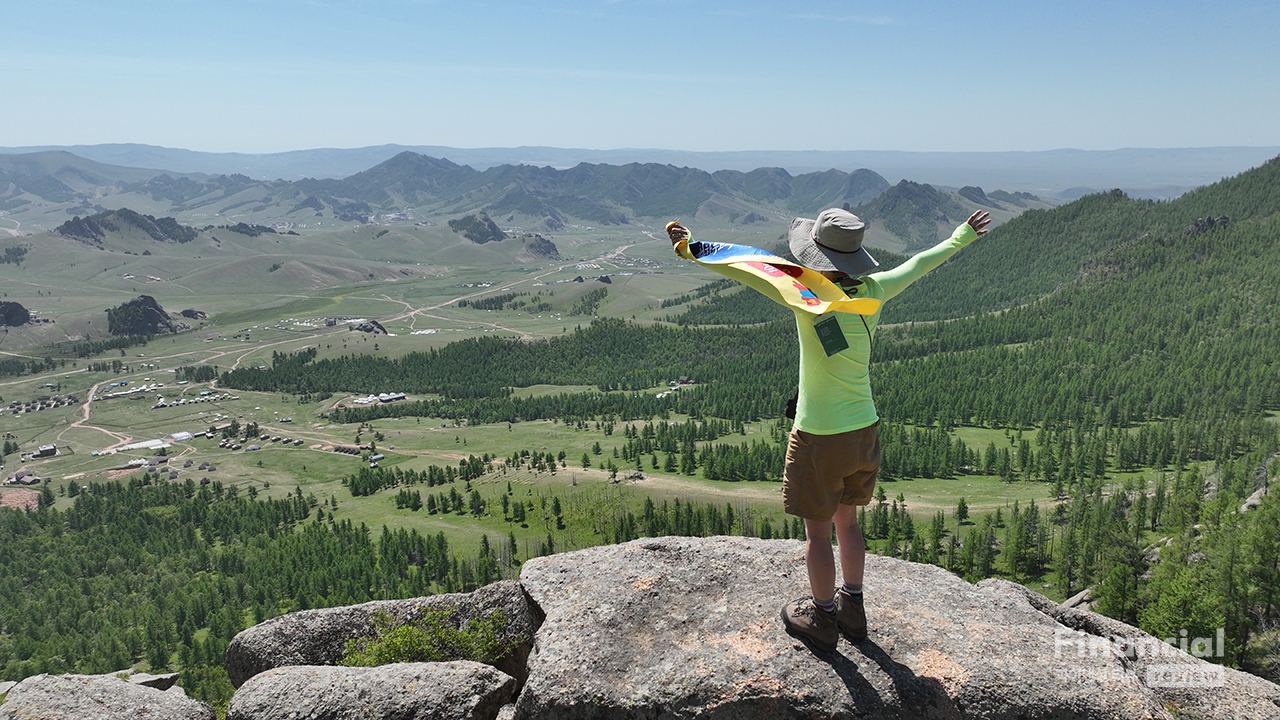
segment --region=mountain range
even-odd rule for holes
[[[503,164],[482,170],[408,151],[345,178],[261,181],[240,174],[224,175],[186,174],[102,164],[61,150],[19,155],[0,155],[0,208],[13,233],[57,228],[70,217],[82,217],[123,208],[153,216],[170,216],[195,227],[228,221],[271,226],[283,230],[377,223],[387,225],[434,225],[482,211],[513,231],[558,232],[573,224],[610,226],[674,218],[734,226],[784,225],[795,215],[810,215],[833,205],[857,210],[878,226],[883,245],[908,248],[934,241],[944,226],[953,225],[978,206],[992,210],[1004,221],[1028,208],[1052,206],[1031,194],[992,190],[990,195],[974,185],[953,193],[905,180],[893,186],[881,175],[865,168],[847,172],[834,169],[797,175],[778,167],[713,172],[653,163],[618,165],[582,163],[567,169]]]
[[[1134,148],[1100,151],[1068,149],[1028,152],[779,151],[703,152],[655,149],[596,150],[546,147],[487,148],[466,149],[441,146],[385,145],[346,149],[326,148],[262,154],[202,152],[137,144],[10,147],[0,149],[0,154],[27,154],[62,150],[100,163],[137,168],[161,168],[175,173],[242,174],[259,180],[349,177],[406,151],[445,159],[481,170],[504,164],[569,168],[581,163],[623,165],[634,163],[657,163],[712,171],[731,170],[746,172],[763,167],[780,167],[795,175],[838,168],[847,172],[868,167],[893,183],[903,179],[949,188],[974,185],[1024,191],[1058,200],[1076,199],[1092,190],[1121,189],[1134,198],[1167,198],[1245,170],[1279,153],[1280,147]]]

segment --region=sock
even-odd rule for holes
[[[834,598],[829,601],[825,602],[820,601],[815,598],[813,600],[815,607],[828,613],[834,615],[836,612],[836,603]]]
[[[851,596],[852,599],[857,600],[862,600],[862,584],[858,584],[842,583],[842,590]]]

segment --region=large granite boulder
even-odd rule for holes
[[[0,720],[214,720],[215,714],[211,708],[180,693],[167,692],[109,675],[37,675],[25,679],[10,690],[0,708]]]
[[[1260,720],[1280,718],[1280,686],[1254,675],[1204,661],[1136,628],[1100,614],[1057,603],[1023,586],[1000,579],[987,579],[978,583],[978,587],[1024,597],[1031,605],[1067,628],[1059,634],[1063,651],[1070,653],[1109,652],[1146,685],[1160,704],[1176,712],[1176,717],[1222,720]],[[1189,637],[1191,650],[1212,655],[1220,651],[1220,639],[1216,637],[1197,647]]]
[[[529,560],[522,569],[521,584],[545,617],[529,660],[528,678],[514,708],[516,719],[641,718],[1170,718],[1171,695],[1155,691],[1110,642],[1088,643],[1090,626],[1064,626],[1013,584],[973,585],[940,568],[869,555],[865,580],[870,638],[855,645],[842,640],[836,655],[818,656],[784,633],[778,611],[785,601],[808,594],[801,542],[729,537],[701,539],[671,537],[642,540]],[[1234,717],[1277,717],[1280,688],[1260,680],[1239,685],[1229,704]],[[1086,639],[1086,652],[1077,652],[1079,640]]]
[[[228,707],[227,720],[349,720],[354,718],[397,720],[494,720],[501,708],[514,698],[516,679],[487,665],[468,661],[438,663],[403,663],[372,667],[304,666],[279,667],[256,675],[239,688]]]
[[[492,664],[521,683],[525,676],[526,660],[539,622],[517,581],[503,581],[483,587],[471,593],[459,593],[400,600],[376,601],[353,606],[295,612],[272,619],[242,631],[232,640],[223,663],[234,686],[239,687],[254,675],[276,667],[295,665],[333,665],[344,654],[346,640],[373,635],[374,617],[380,610],[402,622],[417,620],[430,610],[452,609],[451,620],[459,629],[472,619],[486,616],[498,609],[507,618],[507,628],[501,640],[521,640],[512,652]]]

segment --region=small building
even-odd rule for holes
[[[156,450],[164,448],[169,448],[171,444],[159,439],[151,440],[128,444],[115,449],[119,452],[125,452],[139,450]]]
[[[32,457],[38,458],[51,457],[57,455],[57,449],[56,445],[49,444],[51,445],[45,445],[39,446],[36,452]]]
[[[39,482],[33,471],[27,468],[23,468],[18,470],[6,480],[7,484],[18,484],[31,485]]]

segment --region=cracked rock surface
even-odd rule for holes
[[[140,720],[149,718],[171,720],[214,720],[216,714],[210,707],[179,693],[167,692],[140,684],[132,683],[112,675],[36,675],[23,680],[10,690],[0,708],[0,720]]]
[[[1078,654],[1084,644],[1084,652],[1091,653],[1101,649],[1112,650],[1118,663],[1143,681],[1160,705],[1174,710],[1182,717],[1222,720],[1264,720],[1280,718],[1280,687],[1254,675],[1207,662],[1181,651],[1134,627],[1100,614],[1081,610],[1057,603],[1023,586],[999,578],[980,581],[977,586],[1025,597],[1029,603],[1071,631],[1073,635],[1063,634],[1063,651]]]
[[[490,666],[469,661],[432,663],[402,663],[373,667],[301,666],[280,667],[254,676],[237,691],[228,707],[227,720],[349,720],[353,719],[436,720],[493,720],[514,695],[516,682],[512,677]]]
[[[854,645],[842,639],[835,655],[818,656],[784,633],[778,611],[785,601],[808,594],[802,542],[730,537],[699,539],[666,536],[529,560],[520,580],[545,617],[529,660],[528,680],[516,703],[515,719],[566,718],[1171,718],[1169,695],[1154,692],[1126,659],[1109,652],[1075,652],[1076,632],[1031,603],[1024,588],[1008,583],[971,584],[940,568],[869,555],[865,583],[870,637]],[[1233,698],[1241,717],[1275,717],[1280,710],[1271,700],[1280,688],[1259,679]]]

